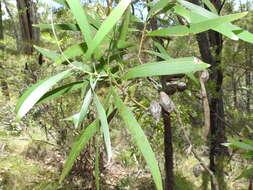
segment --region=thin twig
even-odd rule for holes
[[[147,24],[147,22],[145,22],[144,25],[141,38],[140,44],[137,57],[138,57],[140,63],[143,64],[141,57],[140,58],[141,54],[142,48],[145,37],[146,28]]]

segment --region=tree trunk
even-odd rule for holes
[[[37,20],[35,2],[34,4],[32,0],[17,0],[17,7],[19,14],[20,29],[21,33],[22,42],[22,52],[26,54],[31,55],[33,51],[33,44],[38,42],[39,40],[39,30],[31,26],[34,24],[36,24]]]
[[[220,67],[222,46],[223,45],[222,36],[218,33],[213,31],[203,32],[204,33],[197,34],[197,39],[200,52],[203,61],[211,65],[210,72],[210,78],[208,88],[208,94],[210,98],[209,104],[210,108],[210,122],[209,143],[210,149],[209,154],[210,164],[210,168],[214,173],[217,178],[219,185],[219,189],[225,190],[226,186],[224,178],[224,159],[228,151],[226,147],[221,144],[226,142],[224,119],[223,94],[222,90],[223,72],[222,68]],[[218,11],[221,4],[220,0],[216,0],[214,4]],[[194,4],[199,4],[198,0],[194,0]],[[211,183],[212,189],[214,189],[214,185]]]
[[[174,183],[173,164],[173,151],[172,140],[172,136],[171,119],[170,114],[166,113],[163,109],[162,113],[164,126],[164,149],[165,167],[165,190],[173,190]]]
[[[246,89],[247,87],[246,92],[246,110],[248,114],[249,114],[251,110],[250,109],[251,100],[250,102],[251,93],[251,89],[250,91],[251,85],[251,74],[250,70],[252,63],[252,57],[251,50],[248,44],[245,44],[245,49],[246,65],[246,69],[247,69],[245,73],[245,79]]]
[[[171,118],[170,114],[165,112],[165,110],[162,110],[163,123],[164,127],[164,158],[165,160],[164,164],[165,172],[165,182],[164,184],[165,190],[173,190],[174,188],[174,181],[173,162],[173,150],[172,137]],[[175,92],[172,93],[167,91],[166,80],[167,80],[167,76],[162,76],[160,79],[162,85],[162,89],[166,94],[171,95],[175,93]],[[157,24],[157,20],[156,20],[152,18],[150,21],[152,31],[153,30],[157,30],[158,28]],[[154,37],[153,39],[162,45],[163,45],[163,41],[162,39],[158,37]],[[157,57],[157,61],[161,61],[161,57]]]

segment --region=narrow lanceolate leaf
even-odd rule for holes
[[[247,13],[248,12],[244,12],[242,13],[232,14],[224,16],[221,16],[217,18],[210,19],[196,23],[192,23],[188,25],[185,25],[170,27],[163,29],[153,31],[147,34],[150,36],[183,36],[191,34],[196,34],[216,27],[225,23],[229,23],[230,22],[238,19],[244,17]]]
[[[62,79],[71,75],[72,74],[71,70],[67,70],[67,71],[62,72],[50,78],[44,80],[34,85],[30,88],[22,95],[17,104],[16,109],[17,115],[17,119],[21,119],[40,99],[45,93],[49,91],[52,86]]]
[[[148,18],[152,17],[153,16],[166,7],[171,1],[172,0],[160,0],[152,6],[148,14]]]
[[[124,74],[123,78],[126,79],[130,79],[138,77],[158,76],[163,75],[170,75],[174,74],[187,73],[195,71],[202,70],[208,67],[209,65],[203,62],[198,59],[193,57],[188,57],[190,58],[182,58],[172,59],[164,61],[151,63],[141,65],[133,68],[125,74]]]
[[[77,21],[78,24],[80,28],[83,35],[85,41],[88,45],[89,46],[92,40],[91,31],[90,32],[90,27],[87,16],[85,12],[81,3],[80,4],[80,0],[66,0],[72,12],[72,13]]]
[[[159,53],[154,51],[148,50],[143,51],[145,52],[155,56],[159,57],[165,60],[168,60],[172,58],[170,57],[165,54]]]
[[[57,30],[65,30],[76,31],[80,31],[80,29],[78,25],[76,24],[54,24],[54,28]],[[32,26],[37,27],[41,29],[41,31],[46,30],[50,30],[52,29],[52,25],[50,24],[35,24]]]
[[[247,144],[243,142],[236,141],[234,142],[228,143],[224,143],[224,145],[235,148],[239,148],[244,150],[253,151],[253,146],[249,144]]]
[[[113,94],[115,100],[115,104],[118,109],[120,115],[127,127],[130,133],[138,148],[141,152],[144,157],[152,175],[155,183],[158,190],[162,190],[163,189],[162,184],[162,180],[157,160],[156,161],[155,155],[142,129],[131,111],[124,105],[122,101],[114,89]]]
[[[214,14],[218,14],[216,9],[214,5],[209,1],[211,0],[202,0],[203,2]]]
[[[92,100],[93,95],[92,92],[94,89],[96,85],[96,81],[95,83],[91,85],[91,87],[86,94],[84,98],[82,106],[80,112],[74,115],[69,118],[65,119],[67,120],[70,119],[68,120],[73,120],[74,124],[75,124],[75,128],[78,128],[83,121],[85,117],[87,114],[89,106]]]
[[[109,127],[105,110],[101,103],[100,102],[96,94],[94,92],[94,101],[96,106],[99,119],[101,123],[104,139],[107,153],[108,157],[108,162],[110,162],[112,157],[112,150],[111,145],[110,134]]]
[[[128,8],[125,13],[124,18],[122,22],[121,26],[119,30],[119,40],[121,41],[125,41],[126,39],[127,34],[130,20],[131,12],[131,8],[129,5]]]
[[[55,64],[60,64],[66,61],[66,59],[71,59],[77,56],[84,55],[87,49],[87,47],[86,43],[79,43],[81,44],[76,44],[69,47],[65,50],[63,52],[64,55],[59,56],[55,61]]]
[[[60,55],[50,50],[49,50],[36,46],[33,47],[39,52],[46,57],[47,57],[54,61],[58,59],[59,56],[60,58]]]
[[[172,57],[170,57],[168,53],[167,52],[167,51],[160,43],[156,42],[154,42],[155,47],[158,49],[161,54],[162,52],[162,54],[167,56],[167,59],[172,59]]]
[[[64,165],[64,167],[60,177],[60,183],[62,182],[67,175],[71,169],[76,159],[80,154],[80,153],[88,142],[94,135],[99,129],[98,120],[96,120],[93,122],[81,132],[81,136],[80,136],[79,140],[74,143],[67,159]]]
[[[92,91],[93,90],[89,89],[83,101],[83,102],[79,115],[78,113],[78,118],[76,123],[75,124],[75,128],[78,128],[83,121],[88,111],[88,109],[92,99]]]
[[[124,12],[130,4],[131,0],[121,0],[119,4],[115,7],[108,17],[102,24],[96,34],[90,45],[86,55],[87,55],[88,60],[94,52],[95,50],[105,37],[111,30],[115,25],[119,19],[120,19]]]
[[[190,11],[179,5],[176,5],[172,8],[174,8],[175,13],[183,17],[190,23],[199,23],[197,22],[208,20],[209,17],[206,17],[191,11]],[[240,38],[234,34],[229,27],[223,27],[224,25],[225,24],[221,25],[211,29],[214,30],[226,36],[231,39],[236,40],[237,40]],[[210,17],[213,18],[218,18],[218,16],[214,16],[216,17]]]
[[[253,34],[249,32],[244,30],[241,28],[230,23],[228,23],[226,24],[220,25],[215,28],[216,31],[228,30],[232,31],[236,35],[240,38],[239,39],[243,40],[247,42],[253,43]],[[215,18],[219,17],[219,16],[203,8],[191,3],[187,1],[181,0],[177,0],[178,2],[189,9],[190,11],[202,16],[206,17],[207,18]]]
[[[51,100],[62,95],[64,95],[64,94],[74,90],[79,89],[85,84],[82,83],[89,83],[85,81],[77,81],[79,82],[75,82],[67,84],[52,90],[43,95],[38,101],[37,104],[43,103],[47,101]]]

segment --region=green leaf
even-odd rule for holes
[[[244,13],[229,14],[231,15],[222,16],[215,18],[210,19],[196,23],[192,23],[188,25],[182,25],[178,26],[170,27],[163,29],[156,30],[148,33],[148,36],[183,36],[191,34],[196,34],[216,27],[225,23],[227,23],[238,19],[243,17],[248,13],[246,12],[242,12]]]
[[[89,24],[87,16],[85,12],[81,3],[80,4],[80,0],[66,0],[72,12],[72,13],[76,19],[79,26],[83,35],[85,41],[90,47],[92,39],[90,28],[90,24]]]
[[[62,55],[58,57],[55,61],[55,64],[60,64],[66,61],[66,59],[70,59],[77,56],[84,55],[87,49],[86,43],[79,43],[81,44],[76,44],[69,47],[65,50],[63,52],[64,56]]]
[[[235,180],[241,179],[241,178],[245,177],[249,178],[247,177],[252,177],[253,173],[253,168],[249,168],[251,169],[244,170]]]
[[[60,58],[60,55],[50,50],[51,51],[48,50],[34,45],[34,48],[43,55],[53,60],[54,61],[58,59],[59,56]]]
[[[71,63],[72,65],[73,66],[78,69],[85,72],[92,72],[93,71],[92,67],[86,64],[79,62],[75,61]]]
[[[204,3],[213,13],[218,15],[218,13],[214,5],[208,0],[202,0]]]
[[[118,108],[119,114],[125,123],[130,133],[138,148],[141,152],[144,157],[152,175],[155,183],[158,190],[162,190],[163,189],[162,184],[162,180],[157,160],[156,161],[155,155],[142,129],[131,111],[124,105],[122,101],[114,90],[113,93],[114,98],[116,107]]]
[[[86,81],[77,81],[79,82],[75,82],[67,84],[52,90],[53,91],[50,91],[45,94],[38,100],[37,104],[43,103],[47,101],[51,100],[64,94],[70,91],[75,90],[81,88],[84,84],[82,83],[89,83]]]
[[[190,23],[196,23],[202,21],[208,20],[209,17],[206,17],[199,14],[197,14],[186,9],[178,5],[174,6],[175,13],[183,17]],[[231,39],[236,40],[240,39],[228,28],[230,27],[222,27],[225,25],[220,25],[212,29],[226,36]],[[215,17],[210,17],[213,18],[218,18],[217,14]]]
[[[252,145],[237,141],[233,141],[235,142],[225,143],[223,144],[226,146],[228,146],[234,148],[238,148],[250,151],[253,151],[253,146]]]
[[[168,60],[169,59],[172,59],[172,57],[170,57],[168,53],[167,52],[167,51],[160,43],[156,42],[154,42],[155,47],[159,50],[159,52],[166,56]]]
[[[22,95],[17,104],[16,107],[15,111],[17,112],[17,118],[18,120],[22,118],[40,99],[49,89],[59,81],[62,79],[67,77],[73,74],[71,71],[72,70],[67,70],[47,79],[45,79],[41,81],[34,85],[30,88]]]
[[[253,151],[248,151],[250,152],[243,153],[242,152],[241,157],[247,159],[253,158]]]
[[[168,60],[172,58],[170,57],[166,54],[159,53],[154,51],[148,50],[143,51],[145,52],[155,56],[159,57],[165,60]]]
[[[121,17],[129,5],[131,1],[132,0],[121,0],[119,4],[114,8],[108,17],[102,24],[96,34],[91,43],[89,47],[86,55],[88,60],[91,56],[93,54],[95,50],[105,37],[111,30],[117,22]]]
[[[172,0],[159,0],[158,2],[153,5],[148,13],[148,19],[156,14],[167,6],[171,1]]]
[[[128,6],[127,11],[125,13],[124,18],[122,22],[121,27],[119,29],[119,41],[126,41],[126,38],[128,30],[130,20],[131,12],[131,8],[132,7]]]
[[[63,171],[62,171],[59,182],[62,183],[62,182],[67,175],[71,169],[76,159],[80,154],[80,153],[88,142],[95,134],[99,129],[98,120],[96,120],[93,122],[81,132],[81,136],[80,136],[79,140],[74,143],[67,159],[64,165]]]
[[[198,79],[194,76],[193,72],[189,72],[191,73],[186,73],[186,75],[189,79],[193,81],[195,85],[199,88],[200,87],[200,83]]]
[[[54,24],[54,28],[57,30],[65,30],[76,31],[80,31],[80,29],[78,25],[76,24]],[[50,24],[33,24],[34,27],[38,27],[39,28],[43,31],[44,30],[50,30],[52,29],[52,25]]]
[[[83,103],[79,114],[78,115],[78,119],[76,123],[75,128],[78,128],[84,119],[88,111],[88,109],[92,99],[92,91],[93,90],[89,89],[83,101]]]
[[[220,25],[215,28],[215,30],[221,32],[223,30],[228,30],[233,32],[233,33],[239,37],[239,39],[243,40],[250,43],[253,43],[253,34],[240,28],[240,27],[234,25],[230,23],[226,24]],[[207,18],[215,18],[220,17],[215,14],[203,8],[191,3],[187,1],[181,0],[177,0],[177,1],[191,11],[199,15],[203,16]]]
[[[187,57],[189,58],[180,58],[167,60],[165,61],[150,63],[137,66],[131,69],[126,73],[124,74],[123,78],[126,79],[130,79],[138,77],[158,76],[163,75],[170,75],[174,74],[187,73],[195,71],[202,70],[208,67],[209,65],[203,62],[196,58],[192,57]]]
[[[108,162],[110,162],[112,157],[112,152],[110,136],[109,126],[108,123],[105,110],[103,106],[100,102],[96,94],[94,92],[94,101],[96,106],[99,119],[101,123],[103,133],[105,144],[106,149],[108,157]]]

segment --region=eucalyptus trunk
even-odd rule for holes
[[[221,56],[223,44],[222,36],[218,33],[214,31],[208,31],[196,35],[199,48],[202,60],[207,63],[211,65],[210,70],[210,79],[207,86],[208,94],[210,101],[209,100],[210,112],[210,127],[208,145],[209,143],[209,152],[210,168],[215,175],[218,181],[219,189],[224,190],[226,189],[226,184],[224,178],[224,160],[227,155],[228,150],[222,143],[226,142],[226,138],[224,118],[223,95],[222,85],[223,79],[223,69],[221,66]],[[213,1],[214,5],[218,11],[221,9],[221,0],[216,0],[218,1]],[[194,4],[199,4],[199,0],[194,0]],[[214,184],[211,184],[212,190],[215,190]]]
[[[22,43],[22,52],[26,54],[31,55],[33,51],[33,44],[34,44],[38,43],[39,39],[39,29],[34,28],[32,25],[37,23],[36,8],[35,3],[31,0],[17,0],[17,7],[19,14],[19,19]]]

